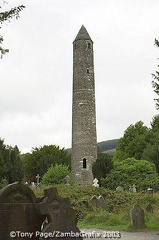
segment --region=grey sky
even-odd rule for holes
[[[155,109],[154,95],[151,83],[152,79],[151,74],[157,70],[159,51],[154,45],[154,38],[159,39],[159,0],[59,0],[34,0],[30,1],[24,0],[8,0],[9,3],[7,7],[12,7],[23,3],[27,8],[22,12],[19,21],[13,20],[9,23],[2,26],[1,33],[4,37],[4,42],[3,46],[10,49],[10,53],[5,55],[0,62],[0,70],[1,74],[0,81],[1,86],[0,91],[0,137],[5,139],[5,143],[13,146],[17,144],[21,152],[31,151],[31,147],[38,147],[47,144],[54,144],[66,148],[71,147],[72,75],[72,43],[76,36],[82,24],[86,27],[94,43],[97,123],[97,134],[98,142],[121,137],[124,131],[129,125],[141,120],[148,126],[154,115],[158,113]]]

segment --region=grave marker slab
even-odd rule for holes
[[[144,214],[144,210],[142,209],[141,208],[139,205],[135,205],[130,211],[131,221],[132,226],[136,228],[141,228],[145,226]]]
[[[148,206],[147,204],[146,211],[152,213],[153,213],[153,208],[150,203]]]
[[[10,240],[10,232],[13,231],[30,232],[39,231],[43,221],[44,221],[44,217],[39,215],[36,209],[36,198],[33,192],[27,185],[19,183],[14,183],[7,186],[0,190],[0,238],[4,240]],[[25,238],[18,238],[18,240],[22,240]]]

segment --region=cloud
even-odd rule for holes
[[[71,0],[52,0],[36,0],[23,2],[26,8],[22,13],[19,20],[13,20],[1,28],[1,33],[4,37],[4,45],[11,50],[1,61],[0,70],[1,74],[0,81],[1,86],[0,91],[0,129],[1,137],[5,139],[6,144],[14,145],[18,145],[22,152],[30,151],[32,147],[41,146],[45,144],[55,144],[64,147],[71,147],[71,137],[72,65],[72,43],[76,36],[81,25],[84,24],[94,42],[97,121],[97,131],[98,141],[121,137],[124,131],[129,125],[141,120],[148,125],[152,118],[157,112],[155,109],[154,95],[151,83],[152,79],[151,74],[157,70],[157,64],[158,50],[154,45],[154,39],[159,38],[158,29],[158,23],[159,17],[158,13],[159,1],[146,0],[143,2],[135,0],[108,1],[102,0],[81,0],[77,1]],[[7,7],[12,7],[21,4],[20,0],[10,1]]]

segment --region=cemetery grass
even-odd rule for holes
[[[87,186],[89,187],[73,185],[74,186],[59,185],[49,186],[43,186],[41,190],[35,191],[35,195],[39,196],[43,195],[43,190],[50,187],[57,187],[58,193],[61,197],[69,197],[72,206],[76,211],[78,219],[78,228],[91,228],[112,230],[127,231],[142,231],[146,232],[155,231],[159,231],[159,193],[150,194],[144,193],[131,193],[126,191],[120,192],[112,191],[102,188],[96,188],[91,186]],[[139,204],[145,213],[145,227],[138,229],[131,227],[130,216],[129,212],[135,204]],[[104,197],[106,204],[106,209],[96,208],[93,205],[90,200],[93,196],[99,197],[97,196],[101,195]],[[152,205],[154,212],[150,213],[145,210],[148,204]]]

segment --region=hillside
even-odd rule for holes
[[[117,147],[118,141],[118,139],[114,139],[112,140],[108,140],[97,143],[98,153],[107,153],[113,155],[115,152]],[[69,151],[68,152],[68,154],[71,154],[71,150],[73,149],[70,148],[65,150]]]
[[[115,151],[116,147],[117,149],[118,139],[112,139],[114,140],[109,140],[100,142],[97,144],[98,150],[99,153],[104,152],[110,152]]]

